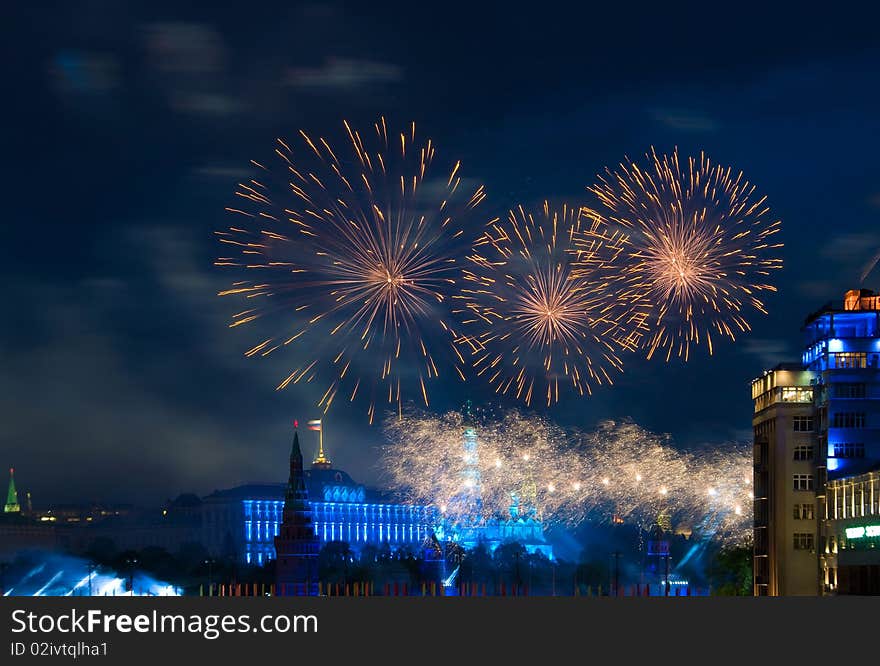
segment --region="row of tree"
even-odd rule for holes
[[[318,577],[325,585],[370,584],[377,590],[395,584],[415,589],[445,580],[490,594],[498,594],[502,590],[515,590],[533,595],[610,594],[616,583],[624,590],[648,577],[662,576],[659,559],[647,557],[642,543],[608,543],[582,550],[577,560],[551,559],[539,552],[528,552],[523,544],[516,542],[503,543],[492,551],[485,543],[466,551],[456,544],[428,544],[424,547],[391,549],[388,544],[363,546],[355,550],[347,542],[331,541],[323,544],[318,557]],[[175,554],[154,546],[135,551],[118,551],[109,539],[97,539],[86,554],[95,563],[125,575],[134,567],[195,595],[212,584],[271,585],[275,580],[274,560],[258,565],[244,565],[232,553],[222,557],[213,556],[199,543],[186,544]],[[752,551],[750,546],[722,548],[716,546],[685,567],[679,567],[676,573],[689,579],[692,585],[718,594],[751,595],[751,571]],[[675,564],[683,559],[687,543],[670,546],[671,560]]]

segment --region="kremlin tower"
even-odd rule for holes
[[[4,509],[4,513],[20,513],[21,510],[18,501],[18,497],[14,479],[14,468],[10,467],[10,477],[6,503]]]
[[[282,520],[275,542],[276,558],[276,596],[316,596],[318,589],[318,572],[317,563],[320,541],[313,531],[312,516],[303,467],[303,459],[296,428],[290,458],[290,472],[285,497]]]

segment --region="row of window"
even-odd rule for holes
[[[811,403],[813,400],[813,387],[783,387],[780,393],[782,403],[783,402]]]
[[[865,352],[838,352],[829,355],[829,368],[844,369],[863,369],[867,367],[878,367],[878,354],[872,354],[870,356]]]
[[[314,533],[324,541],[342,540],[360,542],[381,542],[385,541],[398,542],[419,542],[427,536],[431,528],[429,524],[397,523],[317,522],[313,524]],[[244,536],[247,543],[270,543],[279,533],[279,523],[274,521],[253,521],[246,520]]]
[[[858,399],[867,397],[867,385],[864,383],[836,383],[831,384],[832,394],[833,398],[846,399]]]
[[[843,519],[880,514],[880,486],[875,479],[870,478],[865,480],[846,484],[834,483],[827,490],[826,514],[826,518]]]
[[[431,520],[433,509],[424,506],[343,502],[332,502],[310,501],[310,505],[315,519],[332,520],[343,517],[348,520],[360,516],[373,521],[387,519],[395,521],[418,520]],[[284,502],[272,500],[268,501],[256,501],[247,500],[243,502],[245,519],[281,521],[283,514]]]
[[[831,426],[835,428],[864,428],[866,420],[865,413],[861,412],[840,412],[833,414]]]
[[[863,412],[838,412],[832,415],[830,426],[836,428],[866,428],[866,414]],[[794,416],[792,419],[792,427],[794,432],[812,432],[814,429],[814,420],[813,416]]]
[[[865,447],[864,443],[839,443],[833,445],[834,458],[865,458]]]

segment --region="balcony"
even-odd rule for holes
[[[775,387],[755,398],[754,403],[755,414],[773,404],[784,403],[789,403],[812,404],[814,393],[813,387]]]

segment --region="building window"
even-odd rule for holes
[[[813,403],[813,388],[797,387],[783,387],[781,390],[781,402]]]
[[[794,448],[794,454],[793,459],[796,461],[808,461],[813,459],[813,445],[799,445]]]
[[[856,399],[865,398],[867,395],[867,385],[864,383],[841,383],[837,384],[832,384],[832,393],[834,398],[847,399]]]
[[[813,429],[813,416],[793,416],[793,430],[796,432],[811,432]]]
[[[811,533],[794,533],[793,538],[794,550],[805,550],[812,551],[814,548],[814,535]]]
[[[865,447],[864,443],[841,443],[833,445],[833,457],[838,458],[864,458],[865,454]]]
[[[812,474],[795,474],[793,477],[793,490],[808,491],[813,490],[814,486],[814,479]]]
[[[813,504],[803,504],[794,504],[793,516],[795,520],[814,520],[815,516],[815,508]]]
[[[867,365],[867,354],[864,352],[846,352],[832,354],[834,361],[833,367],[840,369],[844,369],[865,368]]]
[[[865,413],[847,412],[838,412],[833,415],[831,426],[835,428],[865,428]]]

